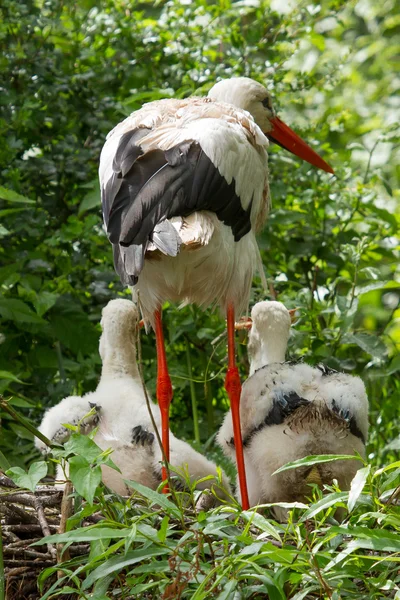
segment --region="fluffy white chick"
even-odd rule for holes
[[[337,372],[322,365],[312,367],[304,363],[284,362],[291,324],[291,316],[282,303],[265,301],[255,305],[251,312],[252,324],[249,335],[248,350],[250,365],[250,376],[243,385],[240,408],[241,414],[241,427],[251,506],[263,503],[302,501],[311,493],[308,484],[315,483],[321,486],[332,483],[333,479],[337,479],[341,489],[349,489],[350,483],[361,464],[358,460],[335,461],[310,467],[300,468],[273,475],[276,470],[285,464],[309,455],[326,454],[359,454],[364,457],[368,428],[368,401],[364,385],[360,378]],[[228,456],[235,459],[231,413],[228,412],[218,434],[218,442]],[[277,507],[273,510],[278,519],[285,520],[287,510]]]
[[[102,371],[100,380],[96,391],[80,397],[74,396],[67,397],[46,412],[39,429],[50,440],[60,443],[66,440],[71,432],[62,424],[77,424],[94,406],[97,410],[95,415],[83,421],[83,431],[88,432],[97,424],[98,430],[94,438],[95,443],[103,450],[113,448],[111,458],[121,470],[121,474],[108,467],[103,467],[103,483],[121,495],[128,493],[123,479],[130,479],[155,489],[161,481],[161,468],[162,454],[155,437],[138,369],[136,357],[136,333],[138,325],[138,310],[133,302],[123,299],[116,299],[109,302],[102,312],[102,334],[100,339],[99,350],[102,361]],[[208,489],[216,485],[218,467],[185,442],[177,438],[171,432],[171,465],[179,469],[187,468],[191,481],[212,475],[215,479],[197,484],[199,489]],[[152,410],[159,431],[161,422],[159,408],[152,403]],[[229,493],[229,484],[226,475],[222,474],[223,485]],[[38,438],[35,443],[40,450],[46,451],[45,445]],[[64,476],[60,468],[56,477],[62,480]],[[217,490],[218,496],[223,495]]]

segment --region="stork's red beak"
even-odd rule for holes
[[[270,119],[273,129],[266,134],[269,139],[299,157],[313,165],[329,173],[334,174],[333,169],[314,151],[289,127],[280,119],[277,117]]]

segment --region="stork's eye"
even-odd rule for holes
[[[268,109],[271,110],[272,110],[271,98],[267,97],[262,101],[263,106]]]

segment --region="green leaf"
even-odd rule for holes
[[[4,379],[18,383],[22,384],[27,385],[26,382],[21,381],[21,380],[12,373],[8,371],[6,371],[0,370],[0,379]]]
[[[235,589],[237,588],[238,582],[237,580],[233,579],[232,579],[226,583],[222,591],[216,598],[216,600],[231,600],[234,596],[233,594]]]
[[[39,293],[33,301],[37,314],[41,317],[51,308],[54,306],[59,296],[56,294],[45,291]]]
[[[331,526],[329,533],[339,534],[356,538],[358,547],[361,548],[386,552],[400,552],[400,545],[398,533],[385,530],[373,529],[361,527],[345,527]]]
[[[362,350],[366,352],[372,356],[377,358],[384,359],[387,354],[387,350],[386,346],[378,336],[365,333],[357,333],[355,334],[350,334],[346,335],[343,341],[347,343],[353,343],[358,345]]]
[[[129,529],[129,536],[126,537],[125,542],[125,553],[127,553],[132,544],[132,543],[137,537],[137,527],[135,523],[132,523]]]
[[[358,470],[356,474],[351,483],[348,501],[348,509],[349,513],[352,511],[364,487],[371,469],[371,465],[367,465],[367,466]]]
[[[14,203],[36,204],[37,203],[33,200],[29,199],[26,197],[19,194],[12,190],[6,188],[2,186],[0,186],[0,198],[9,202]]]
[[[101,205],[101,200],[100,187],[98,177],[90,183],[93,185],[93,189],[87,193],[87,194],[83,199],[80,205],[79,209],[78,214],[81,215],[85,212],[90,210],[93,208],[97,208],[98,211],[100,211]]]
[[[373,476],[374,478],[381,475],[382,474],[394,469],[400,469],[400,461],[396,461],[393,463],[391,463],[379,469],[375,472]]]
[[[387,373],[388,375],[392,375],[394,373],[398,371],[400,371],[400,354],[393,358],[388,368]]]
[[[325,496],[314,504],[309,507],[301,517],[300,521],[304,522],[312,518],[318,514],[322,511],[332,506],[342,504],[348,499],[348,492],[335,492]]]
[[[33,545],[41,545],[44,543],[65,543],[88,542],[99,540],[120,539],[129,537],[131,533],[131,528],[120,529],[100,526],[95,524],[94,526],[84,527],[64,533],[48,536],[32,544]]]
[[[7,230],[1,223],[0,225],[0,238],[6,237],[6,236],[11,234],[11,231]]]
[[[393,440],[386,445],[383,450],[385,451],[392,450],[400,450],[400,436],[399,436]]]
[[[280,542],[281,538],[280,534],[276,528],[262,515],[254,509],[252,510],[244,511],[240,514],[246,521],[251,522],[252,526],[254,526],[275,539]]]
[[[119,571],[128,566],[142,561],[147,558],[155,556],[161,556],[169,553],[169,550],[164,548],[151,546],[151,547],[130,551],[126,555],[113,557],[95,569],[84,581],[82,585],[83,590],[88,589],[97,580],[117,571]]]
[[[55,336],[60,342],[75,353],[89,354],[96,351],[98,344],[99,335],[94,326],[89,320],[87,316],[79,305],[61,296],[49,315],[49,319]]]
[[[162,521],[159,529],[157,533],[158,538],[161,542],[165,542],[166,536],[168,530],[169,520],[169,516],[165,515]]]
[[[180,512],[177,506],[170,501],[164,494],[161,494],[137,482],[128,480],[123,480],[127,485],[137,491],[142,495],[149,500],[154,504],[157,504],[163,508],[167,511],[172,513],[177,516],[179,516]]]
[[[102,475],[101,466],[93,466],[82,456],[74,456],[69,459],[69,476],[76,490],[89,504],[93,504],[94,496],[97,488],[101,481]]]
[[[91,439],[88,436],[77,433],[73,433],[68,440],[64,445],[64,448],[67,454],[72,454],[79,455],[84,457],[88,463],[92,463],[102,454],[103,450]],[[88,414],[89,412],[89,405],[88,407]]]
[[[289,470],[300,467],[305,466],[311,466],[317,464],[329,462],[339,460],[358,460],[362,461],[362,459],[357,456],[353,455],[334,455],[326,454],[324,455],[311,455],[297,460],[286,464],[275,471],[273,475]]]
[[[28,210],[24,207],[25,208],[13,208],[0,210],[0,219],[10,215],[25,211],[26,210]]]
[[[10,464],[4,454],[0,451],[0,469],[4,471],[5,473],[9,468],[10,470]]]
[[[83,435],[79,433],[73,433],[64,445],[64,451],[61,451],[63,456],[67,456],[73,454],[83,456],[90,463],[104,464],[120,472],[120,470],[107,454],[107,450],[103,451],[91,438],[86,435]],[[76,432],[76,426],[65,423],[64,426]],[[91,409],[87,414],[94,414],[95,409]]]
[[[0,314],[4,319],[13,321],[19,323],[30,323],[44,325],[47,323],[30,309],[29,306],[19,299],[0,297]]]
[[[20,487],[29,489],[33,493],[38,483],[42,478],[46,476],[48,469],[47,463],[43,461],[39,461],[31,464],[27,473],[19,467],[13,467],[7,470],[6,474]]]

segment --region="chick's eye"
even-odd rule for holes
[[[268,109],[271,110],[272,108],[271,101],[269,97],[266,97],[262,102],[263,106]]]

